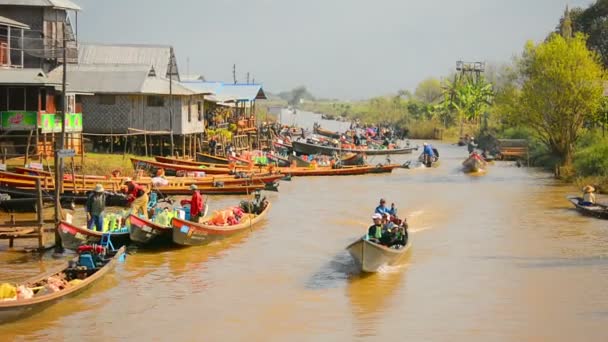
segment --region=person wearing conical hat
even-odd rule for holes
[[[101,184],[97,184],[94,191],[88,196],[87,201],[85,207],[87,214],[87,226],[89,230],[95,228],[96,231],[103,232],[103,212],[105,211],[106,203],[106,197],[103,186]]]
[[[589,206],[594,205],[596,201],[595,196],[595,189],[592,185],[588,185],[583,188],[583,200],[581,204],[582,205]]]

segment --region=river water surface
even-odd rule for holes
[[[190,341],[348,341],[352,340],[439,341],[608,341],[608,223],[583,217],[571,209],[564,196],[578,190],[555,181],[547,174],[505,162],[490,166],[486,176],[471,177],[458,170],[466,154],[465,148],[436,143],[441,155],[441,166],[434,169],[395,170],[392,174],[346,177],[299,178],[281,184],[279,193],[266,193],[273,205],[267,220],[253,231],[215,245],[154,252],[133,251],[127,261],[87,291],[22,321],[0,326],[1,340],[115,340],[120,339]],[[345,247],[366,231],[380,196],[397,205],[400,215],[408,217],[413,245],[410,257],[400,266],[391,267],[371,276],[358,275]],[[17,281],[61,262],[46,256],[41,262],[34,257],[0,253],[0,279]],[[239,202],[239,197],[212,197],[212,209]],[[322,123],[331,130],[344,123]],[[408,155],[392,159],[400,163],[414,156]],[[296,120],[284,112],[283,121]],[[315,119],[308,115],[307,126]],[[384,161],[379,156],[372,163]]]

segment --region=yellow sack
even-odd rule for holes
[[[8,283],[3,283],[1,284],[0,285],[0,300],[11,299],[15,299],[17,295],[17,291],[16,287]]]

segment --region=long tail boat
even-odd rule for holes
[[[364,236],[351,244],[346,248],[357,264],[363,272],[377,272],[382,267],[397,264],[400,259],[410,250],[411,244],[411,238],[408,238],[406,245],[396,249],[381,245],[374,242],[370,241]]]
[[[103,233],[98,231],[91,230],[84,227],[79,227],[65,221],[61,221],[57,228],[62,240],[62,244],[64,248],[75,250],[81,245],[90,244],[99,244]],[[121,231],[117,232],[109,232],[111,241],[115,248],[126,245],[130,242],[129,233],[128,231]]]
[[[195,173],[198,172],[203,172],[206,174],[228,174],[230,169],[226,168],[206,167],[202,165],[198,167],[183,165],[164,163],[153,161],[135,158],[131,158],[134,169],[138,170],[141,169],[153,172],[159,169],[163,169],[168,175],[175,175],[178,171]]]
[[[371,173],[389,173],[393,170],[402,166],[400,165],[394,164],[389,165],[365,166],[352,166],[339,168],[323,167],[312,168],[306,167],[284,168],[280,168],[281,173],[293,176],[332,176],[359,175]]]
[[[234,175],[213,175],[202,177],[177,177],[169,176],[163,177],[170,183],[167,185],[180,186],[188,186],[192,184],[199,186],[210,186],[219,182],[226,184],[236,185],[238,184],[273,183],[282,178],[283,176],[279,174],[253,174],[248,177],[239,176],[238,178]],[[83,175],[75,174],[72,180],[72,175],[64,175],[64,184],[73,185],[74,182],[78,185],[87,184],[101,184],[111,189],[114,183],[122,184],[124,178],[118,177],[108,177],[89,175]],[[43,184],[54,184],[54,174],[50,172],[50,176],[46,176],[47,172],[37,174],[39,170],[29,169],[25,169],[32,175],[19,174],[7,172],[0,172],[0,178],[9,178],[32,180],[34,176],[44,177]],[[137,177],[134,181],[144,185],[152,184],[152,177]],[[198,162],[188,162],[192,164]]]
[[[211,163],[188,160],[181,159],[168,157],[156,156],[155,159],[157,162],[170,164],[181,165],[207,168],[205,167],[214,168],[219,168],[231,170],[228,164],[215,164]],[[249,166],[241,164],[235,164],[234,166],[237,170],[241,169],[245,169]]]
[[[318,126],[315,126],[313,132],[316,134],[331,138],[336,139],[340,139],[341,136],[340,133],[324,129]]]
[[[103,266],[85,270],[85,278],[78,282],[69,284],[63,289],[56,292],[50,291],[41,295],[37,291],[41,291],[49,278],[53,276],[58,277],[66,276],[67,280],[77,279],[79,271],[69,267],[78,262],[78,256],[67,264],[43,274],[29,279],[21,284],[30,287],[34,290],[34,296],[28,299],[6,300],[0,302],[0,324],[9,322],[38,313],[43,310],[61,300],[77,294],[90,287],[91,285],[113,269],[116,265],[125,255],[125,246],[114,252],[108,252],[107,256],[112,256],[108,259],[102,259]]]
[[[362,153],[350,153],[342,157],[341,161],[342,165],[349,166],[357,166],[357,165],[361,166],[365,165],[365,155]],[[289,156],[290,163],[295,161],[297,167],[310,167],[310,162],[304,160],[300,157],[292,155]]]
[[[331,155],[343,153],[360,153],[362,152],[368,155],[379,155],[402,154],[406,154],[411,153],[419,147],[409,147],[390,149],[350,149],[342,148],[342,149],[329,146],[323,146],[319,145],[311,144],[304,142],[292,141],[293,150],[297,153],[310,155],[311,154],[318,154]]]
[[[251,182],[250,178],[243,178],[244,182],[235,184],[218,182],[197,187],[202,194],[213,195],[217,195],[221,194],[225,195],[248,194],[258,190],[263,190],[268,187],[274,190],[277,186],[276,180],[284,176],[277,174],[267,179],[274,179],[275,181],[266,183],[262,181]],[[16,194],[23,198],[29,198],[36,197],[36,177],[21,175],[20,176],[35,178],[30,180],[11,179],[4,179],[0,177],[0,192],[6,192],[10,194]],[[164,186],[154,186],[150,183],[142,184],[147,186],[148,190],[158,192],[164,195],[187,195],[191,194],[190,186],[185,183],[175,183]],[[78,182],[76,188],[69,182],[64,184],[63,190],[66,196],[72,196],[77,203],[84,203],[86,200],[86,193],[94,190],[96,182],[89,183],[83,188]],[[111,202],[113,206],[124,206],[124,195],[113,193],[108,198]],[[120,190],[122,186],[120,182],[104,184],[105,191],[116,191]],[[49,192],[54,191],[54,183],[43,187],[45,192]],[[42,194],[46,198],[52,195]]]
[[[187,246],[205,245],[215,241],[220,240],[251,229],[265,218],[271,206],[269,202],[262,212],[258,215],[252,214],[245,214],[241,219],[240,224],[229,226],[219,226],[210,224],[210,219],[199,223],[192,222],[175,218],[172,219],[173,233],[173,241],[177,244]]]

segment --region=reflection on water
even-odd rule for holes
[[[608,227],[605,221],[587,218],[570,209],[566,195],[580,190],[557,182],[543,172],[516,167],[510,162],[492,164],[484,176],[468,177],[459,170],[467,149],[436,143],[442,157],[440,167],[431,169],[395,170],[391,175],[303,178],[281,183],[280,192],[266,194],[274,205],[265,223],[255,230],[210,246],[161,250],[130,249],[128,261],[83,294],[62,302],[37,315],[14,324],[0,326],[2,340],[114,340],[118,339],[231,341],[235,340],[294,341],[403,340],[403,332],[411,341],[541,341],[608,341],[608,262]],[[411,254],[402,265],[373,275],[359,274],[345,247],[364,233],[371,222],[370,216],[380,197],[396,203],[400,214],[408,218],[413,245]],[[0,253],[0,279],[15,281],[31,276],[63,262],[52,258]],[[212,209],[240,202],[241,196],[213,197]],[[311,126],[316,119],[299,112],[297,119]],[[395,163],[403,163],[417,155],[393,156]],[[349,124],[324,122],[327,129]]]

